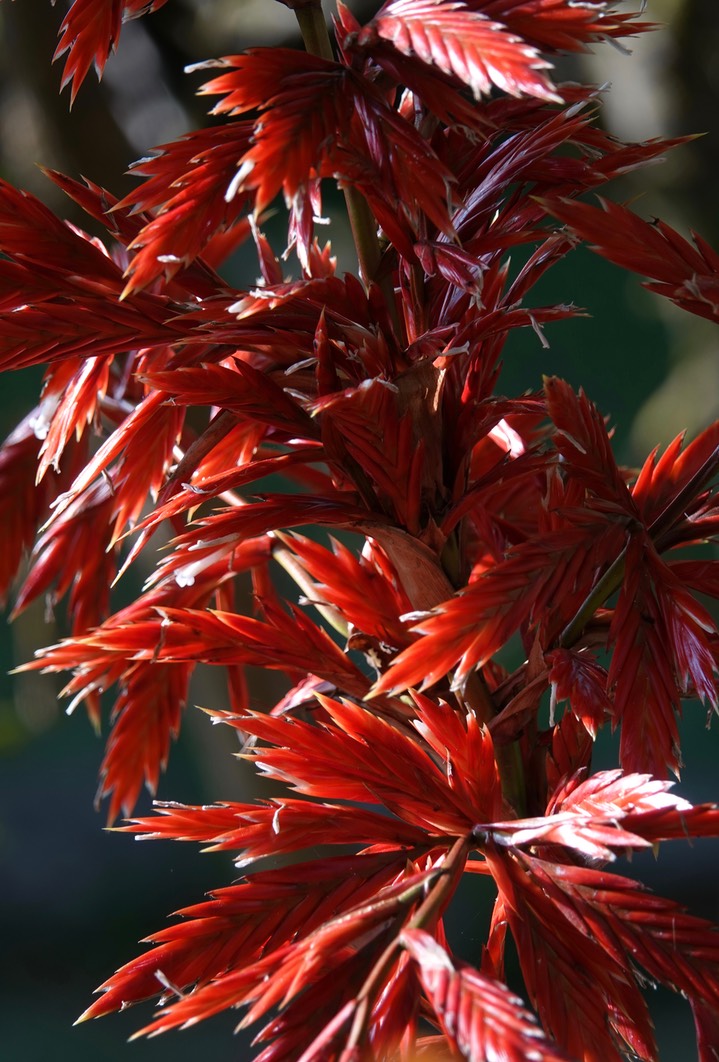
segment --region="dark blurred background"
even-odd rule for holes
[[[41,605],[29,608],[0,638],[0,1054],[11,1062],[193,1061],[201,1051],[218,1060],[248,1058],[246,1043],[230,1037],[237,1018],[228,1014],[187,1032],[149,1041],[125,1041],[151,1014],[145,1007],[73,1029],[71,1023],[88,1004],[94,987],[139,951],[135,940],[162,926],[168,912],[199,900],[207,889],[228,884],[237,876],[228,857],[177,844],[137,844],[128,836],[103,832],[104,816],[92,806],[102,748],[81,711],[69,719],[54,698],[60,683],[39,675],[4,677],[9,669],[58,637],[58,630]],[[119,195],[135,185],[125,174],[129,163],[204,121],[206,102],[193,96],[199,79],[182,74],[185,64],[238,51],[250,45],[295,42],[293,13],[271,0],[173,0],[153,16],[129,24],[99,86],[90,77],[68,113],[68,93],[58,94],[61,64],[50,65],[64,4],[52,8],[47,0],[0,4],[0,176],[40,196],[61,215],[85,223],[35,166],[36,162],[94,180]],[[719,415],[719,364],[716,331],[645,292],[638,281],[581,250],[548,277],[537,300],[577,302],[594,318],[562,323],[549,330],[550,350],[543,350],[533,335],[519,335],[507,350],[501,387],[510,394],[538,386],[543,373],[558,373],[584,389],[611,418],[621,459],[631,464],[684,428],[694,433]],[[668,26],[632,44],[632,58],[609,46],[562,66],[562,76],[610,84],[603,120],[626,140],[704,131],[705,135],[614,190],[615,197],[634,200],[638,213],[664,218],[683,232],[694,226],[715,245],[719,244],[716,175],[719,170],[719,10],[714,0],[650,0],[646,17]],[[191,709],[157,795],[190,803],[251,797],[253,780],[232,755],[231,736]],[[719,920],[719,845],[705,842],[636,861],[632,873],[706,917]],[[693,801],[716,798],[716,756],[701,706],[688,706],[682,726],[685,767],[681,792]],[[487,923],[489,898],[482,880],[465,883],[450,932],[467,959],[478,955]],[[655,1009],[663,1060],[695,1057],[688,1008],[670,993],[659,991]],[[41,372],[5,374],[0,407],[0,435],[3,439],[36,400]],[[190,703],[224,707],[223,686],[208,668],[199,672]],[[615,765],[615,742],[608,737],[598,750],[598,767]],[[236,283],[252,282],[239,265]],[[151,800],[145,795],[137,811],[146,812]],[[351,3],[357,13],[374,5]]]

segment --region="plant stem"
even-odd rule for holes
[[[310,0],[310,2],[295,8],[295,13],[306,49],[309,53],[332,61],[334,56],[322,9],[322,0]]]
[[[357,253],[361,278],[366,287],[376,278],[381,256],[381,251],[377,233],[377,225],[365,198],[354,188],[348,187],[343,190],[350,224]],[[310,3],[295,8],[295,13],[306,49],[309,53],[331,61],[334,57],[332,47],[322,9],[321,0],[310,0]],[[393,299],[387,303],[391,313],[394,305]]]
[[[647,528],[648,537],[656,544],[658,539],[670,529],[686,508],[717,473],[719,469],[719,446],[717,446],[681,489]],[[626,547],[607,570],[582,604],[574,617],[561,633],[558,643],[560,648],[570,648],[578,639],[595,612],[621,585],[624,574],[626,559]]]
[[[434,927],[452,895],[463,870],[471,847],[471,837],[458,837],[437,871],[437,875],[420,907],[407,924],[407,929]],[[352,1028],[347,1043],[347,1048],[360,1046],[366,1034],[368,1018],[372,1001],[376,997],[392,966],[396,963],[402,947],[401,934],[390,942],[380,956],[356,997],[356,1010]],[[414,888],[408,891],[408,898],[414,894]],[[427,882],[423,882],[422,889],[428,888]]]
[[[439,868],[438,882],[436,886],[431,889],[420,907],[408,924],[408,928],[423,928],[428,926],[433,927],[441,915],[457,884],[459,878],[462,874],[471,845],[471,837],[463,836],[457,839]]]
[[[565,649],[570,648],[578,639],[597,609],[618,589],[622,582],[625,568],[626,552],[626,547],[603,575],[586,598],[571,621],[563,630],[558,641],[558,646]]]
[[[272,531],[268,533],[272,539],[284,545],[273,547],[272,557],[284,570],[306,596],[308,600],[318,611],[328,625],[345,638],[349,638],[349,628],[341,614],[328,602],[322,598],[315,583],[309,576],[299,561],[286,545],[291,540],[280,531]]]

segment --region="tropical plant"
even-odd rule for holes
[[[666,776],[680,766],[678,715],[687,697],[718,707],[719,630],[700,594],[719,598],[719,561],[686,548],[717,540],[719,423],[650,455],[638,472],[617,466],[605,419],[585,394],[552,376],[538,392],[505,397],[496,386],[507,335],[574,316],[578,307],[533,302],[534,285],[582,241],[688,312],[719,319],[719,256],[705,243],[604,199],[581,198],[673,148],[679,141],[621,144],[597,124],[598,89],[552,80],[550,57],[651,28],[609,0],[389,0],[364,25],[341,3],[328,31],[320,0],[280,0],[295,11],[307,50],[257,49],[198,64],[219,120],[166,145],[134,168],[142,183],[121,201],[89,180],[48,174],[108,234],[101,242],[6,183],[0,186],[0,366],[46,365],[41,400],[0,449],[3,594],[32,545],[15,610],[44,594],[66,605],[72,633],[25,666],[70,675],[64,691],[100,728],[103,692],[116,689],[99,787],[112,819],[131,816],[143,783],[154,791],[180,724],[194,667],[215,664],[227,675],[227,701],[209,714],[238,733],[243,757],[278,785],[271,799],[200,806],[167,803],[119,828],[144,837],[190,841],[234,853],[243,878],[178,913],[181,919],[151,936],[153,947],[112,975],[84,1019],[159,995],[164,1005],[144,1033],[193,1024],[229,1007],[244,1007],[243,1027],[257,1022],[260,1061],[443,1058],[601,1062],[658,1055],[643,986],[655,980],[684,995],[693,1009],[701,1062],[719,1053],[719,930],[608,867],[620,854],[719,833],[719,809],[673,796]],[[165,0],[74,0],[62,25],[58,50],[72,99],[93,64],[100,75],[125,21],[161,7]],[[482,953],[474,965],[447,940],[443,918],[465,874],[490,878],[497,897]],[[357,251],[358,274],[338,275],[330,247],[314,234],[334,185],[343,191]],[[152,533],[164,526],[175,535],[139,596],[111,612],[112,581],[153,554]],[[254,243],[262,279],[240,291],[216,271],[241,242]],[[251,666],[280,671],[288,690],[277,704],[251,710],[246,671]],[[592,742],[602,728],[620,729],[619,767],[591,773]],[[262,229],[284,201],[293,278]],[[506,985],[507,939],[516,945],[525,1001]],[[242,612],[240,588],[250,579],[251,605]]]

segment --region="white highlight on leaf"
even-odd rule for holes
[[[46,440],[53,417],[59,403],[60,397],[58,394],[52,394],[42,399],[34,416],[29,419],[29,425],[38,440]]]
[[[489,436],[501,448],[513,458],[516,458],[525,452],[525,448],[524,443],[521,437],[503,418],[489,431]]]
[[[236,174],[230,183],[225,193],[225,201],[229,203],[235,196],[240,189],[245,180],[255,168],[255,162],[250,159],[246,159],[239,168]]]

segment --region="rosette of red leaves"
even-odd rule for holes
[[[578,198],[674,146],[672,141],[621,144],[594,124],[595,90],[552,82],[550,56],[649,28],[605,0],[389,0],[364,26],[340,4],[331,42],[318,0],[284,0],[297,14],[307,50],[257,49],[199,65],[218,68],[200,91],[217,98],[218,122],[165,145],[135,168],[143,183],[121,203],[93,182],[50,176],[108,231],[104,242],[60,221],[31,196],[0,185],[0,366],[46,365],[41,401],[0,449],[4,541],[0,589],[6,595],[26,549],[35,542],[16,608],[43,594],[66,599],[72,634],[27,666],[71,673],[65,691],[101,724],[100,693],[118,688],[99,786],[112,818],[131,814],[143,782],[154,791],[180,723],[191,673],[198,663],[224,668],[228,706],[210,714],[239,732],[244,757],[278,786],[271,800],[197,807],[167,802],[122,828],[143,837],[187,840],[233,852],[244,877],[179,913],[181,921],[151,936],[152,949],[111,976],[85,1018],[161,995],[166,1005],[143,1031],[156,1033],[242,1006],[264,1061],[438,1058],[608,1061],[657,1056],[642,984],[649,977],[690,1000],[702,1062],[719,1052],[719,930],[606,868],[619,854],[669,841],[719,834],[719,810],[671,795],[666,775],[680,766],[677,715],[686,697],[717,707],[717,627],[697,593],[719,598],[719,564],[686,557],[685,546],[716,540],[719,424],[651,455],[637,474],[617,466],[604,419],[586,396],[552,377],[538,393],[506,398],[494,389],[506,336],[577,314],[576,306],[533,303],[533,285],[581,239],[691,313],[719,316],[719,257],[710,247],[601,199],[599,207]],[[74,1],[62,25],[59,49],[73,97],[93,63],[100,74],[126,20],[162,4]],[[456,954],[444,931],[444,914],[464,873],[491,876],[497,894],[483,955],[476,967]],[[327,180],[344,189],[358,251],[360,275],[337,275],[330,248],[314,236]],[[175,535],[140,596],[113,613],[109,584],[149,546],[161,524]],[[298,273],[290,280],[262,231],[263,215],[278,196],[284,199]],[[261,282],[237,291],[215,271],[232,249],[250,238],[256,246]],[[287,677],[287,694],[263,713],[249,709],[245,667],[272,668]],[[591,739],[606,725],[621,729],[619,769],[590,774]],[[516,944],[527,1001],[508,990],[504,971],[507,933]],[[510,674],[496,659],[511,638],[522,644],[526,660]],[[280,566],[300,588],[299,600],[285,601],[273,580]],[[244,613],[237,592],[241,575],[252,580],[253,607]],[[539,721],[544,697],[550,701],[549,727]]]

